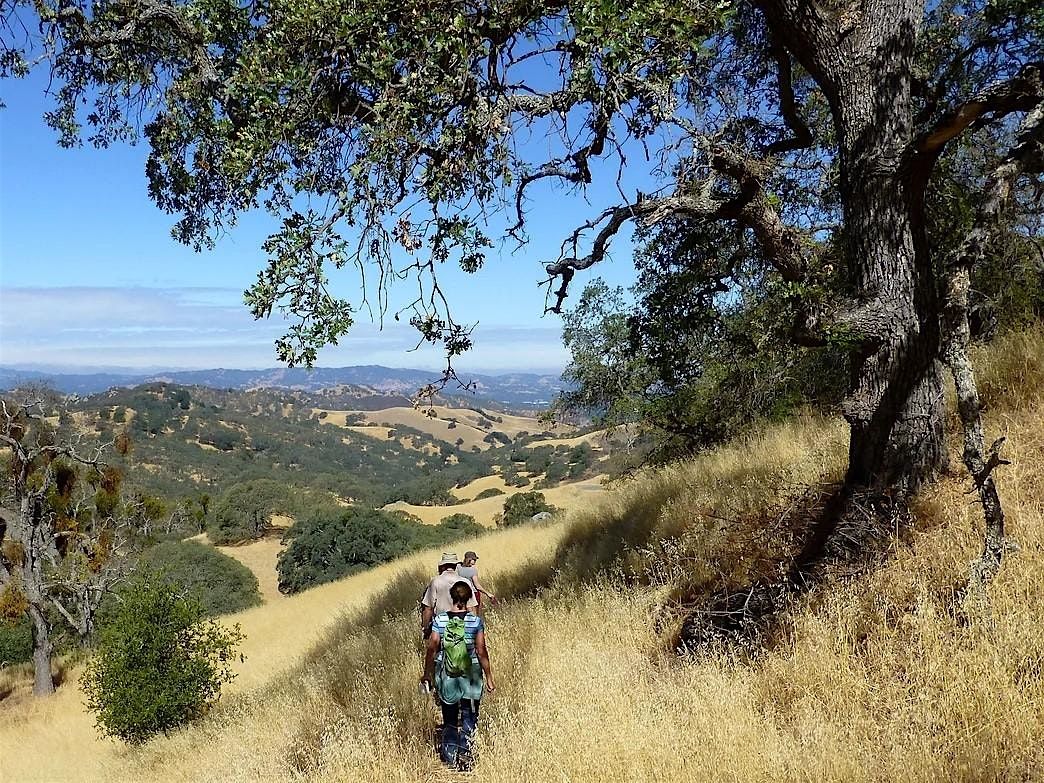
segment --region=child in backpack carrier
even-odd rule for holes
[[[425,666],[421,681],[434,689],[442,711],[443,723],[440,741],[440,758],[447,767],[465,771],[470,770],[474,764],[473,746],[477,725],[480,702],[484,691],[494,692],[495,684],[485,638],[485,625],[483,619],[467,610],[474,592],[468,582],[461,581],[454,584],[450,591],[453,608],[435,615],[425,651]]]

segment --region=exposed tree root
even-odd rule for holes
[[[827,577],[848,570],[857,571],[879,560],[896,534],[908,528],[912,520],[906,499],[879,491],[842,489],[832,494],[818,511],[803,545],[779,579],[758,581],[742,589],[717,592],[685,618],[675,641],[675,649],[682,654],[698,653],[720,644],[746,649],[770,646],[790,605]]]

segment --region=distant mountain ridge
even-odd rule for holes
[[[153,382],[166,382],[189,386],[242,390],[265,388],[291,389],[314,392],[341,386],[364,387],[380,394],[399,394],[408,396],[439,377],[439,372],[411,369],[390,368],[376,365],[334,368],[271,368],[259,370],[221,369],[138,373],[130,372],[66,373],[0,367],[0,389],[9,389],[28,383],[43,383],[62,393],[86,395],[97,393],[113,387],[130,387]],[[478,399],[486,399],[510,405],[535,406],[547,404],[557,392],[567,387],[559,375],[520,373],[496,375],[461,372],[462,379],[475,385],[473,392],[447,386],[442,395]]]

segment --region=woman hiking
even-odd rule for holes
[[[474,594],[471,585],[463,579],[452,586],[449,593],[454,607],[435,616],[426,646],[424,670],[421,682],[434,689],[442,711],[443,723],[440,741],[440,757],[445,766],[468,772],[474,764],[473,748],[480,702],[484,691],[494,692],[495,684],[485,638],[485,628],[483,619],[467,610]]]

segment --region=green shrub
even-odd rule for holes
[[[268,528],[273,513],[286,513],[290,503],[290,491],[286,485],[271,479],[255,479],[233,485],[222,497],[216,506],[208,531],[211,541],[216,544],[230,544],[260,538]]]
[[[486,532],[486,528],[476,522],[473,516],[461,513],[457,513],[444,518],[436,525],[415,524],[408,527],[406,532],[410,534],[410,551],[414,550],[439,547],[469,537],[479,535]]]
[[[32,658],[32,629],[29,620],[25,617],[13,622],[0,620],[0,668],[7,665],[25,662]]]
[[[179,596],[177,587],[146,572],[122,592],[122,599],[107,622],[101,626],[96,651],[87,664],[80,683],[89,709],[96,714],[96,726],[103,734],[137,745],[160,733],[165,734],[204,715],[220,695],[221,686],[234,678],[231,668],[236,646],[244,639],[238,625],[227,629],[206,618],[200,602]]]
[[[197,541],[168,541],[149,548],[142,556],[142,563],[151,570],[162,573],[166,579],[179,587],[183,593],[199,601],[206,615],[215,615],[235,612],[261,603],[258,581],[255,575],[243,564],[211,547]]]
[[[308,518],[293,525],[283,538],[288,545],[279,555],[277,565],[279,591],[285,593],[295,593],[312,586],[331,581],[395,558],[409,551],[411,547],[410,523],[402,521],[394,515],[375,509],[358,509],[352,508],[335,515],[328,512],[319,512]]]
[[[484,490],[475,497],[475,500],[478,500],[496,496],[505,494],[503,490],[495,487],[491,487]]]
[[[198,438],[200,443],[212,446],[221,451],[231,451],[238,445],[242,443],[243,438],[239,432],[225,428],[219,425],[214,425],[200,431]]]
[[[512,439],[504,433],[499,431],[493,431],[483,437],[483,441],[494,445],[498,442],[505,445],[509,445],[512,443]]]
[[[561,462],[556,461],[550,463],[547,467],[543,481],[546,486],[552,486],[558,483],[568,475],[569,467]]]
[[[290,543],[277,560],[280,590],[285,593],[292,593],[355,573],[419,549],[432,548],[486,532],[486,528],[476,522],[472,516],[460,513],[447,516],[436,525],[423,524],[417,518],[402,512],[359,508],[320,511],[293,526],[283,539]]]
[[[503,514],[499,524],[506,527],[528,522],[535,514],[543,512],[555,513],[558,509],[547,503],[544,495],[540,492],[523,492],[511,496],[505,502]]]
[[[449,530],[468,530],[469,532],[478,524],[472,515],[461,513],[456,513],[441,519],[437,526]]]
[[[448,475],[431,474],[413,477],[399,484],[392,490],[387,493],[384,499],[385,504],[401,501],[414,505],[437,506],[453,505],[460,502],[450,491],[455,481]]]

